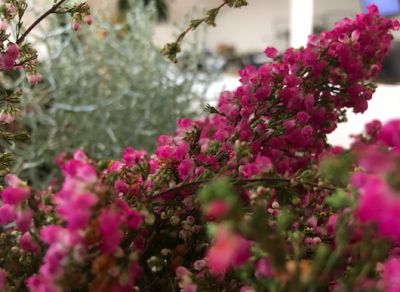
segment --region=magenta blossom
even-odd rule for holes
[[[393,120],[383,125],[379,137],[379,139],[383,142],[388,146],[392,147],[396,147],[400,146],[400,120]]]
[[[386,292],[399,292],[400,290],[400,258],[396,257],[392,257],[387,260],[384,264],[382,275],[383,284]]]
[[[208,261],[208,265],[209,269],[212,274],[217,275],[223,274],[229,269],[233,267],[237,267],[243,265],[247,261],[250,256],[250,242],[241,236],[231,232],[224,227],[220,226],[217,231],[216,235],[215,240],[208,251],[207,255]]]

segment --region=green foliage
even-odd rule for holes
[[[331,207],[335,209],[342,209],[347,207],[351,205],[351,198],[350,196],[345,190],[341,189],[337,189],[332,195],[326,198],[325,202]]]
[[[327,181],[339,186],[345,187],[348,183],[350,174],[353,169],[354,158],[351,153],[345,152],[335,157],[329,157],[324,159],[321,163],[319,170],[320,175]]]
[[[32,143],[20,153],[16,169],[18,173],[35,184],[43,184],[51,178],[47,170],[56,155],[62,151],[71,151],[80,147],[96,158],[118,158],[126,146],[152,151],[156,145],[156,137],[161,134],[173,134],[177,119],[181,117],[197,115],[201,110],[203,102],[201,88],[206,88],[214,74],[199,71],[200,49],[199,45],[193,45],[189,56],[183,58],[178,67],[164,59],[152,41],[155,9],[151,6],[143,6],[142,1],[133,0],[124,24],[113,25],[96,19],[90,31],[83,31],[84,37],[66,32],[61,27],[48,34],[42,42],[50,52],[50,61],[42,64],[42,74],[47,78],[44,83],[32,89],[26,88],[25,111],[23,122],[32,137]]]
[[[165,0],[142,0],[142,1],[146,6],[148,5],[152,5],[156,8],[157,18],[161,21],[167,20],[168,18],[168,7]],[[130,0],[119,0],[118,3],[118,7],[121,13],[125,14],[130,8],[131,10]]]
[[[199,199],[203,204],[207,204],[214,200],[220,200],[224,201],[230,205],[235,205],[237,202],[237,197],[233,195],[233,191],[231,183],[228,178],[222,177],[206,185],[200,190],[198,195]]]

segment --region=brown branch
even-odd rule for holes
[[[26,31],[22,34],[20,38],[18,38],[16,42],[17,44],[21,44],[25,39],[30,32],[44,19],[48,16],[56,11],[66,0],[60,0],[60,1],[52,6],[49,10],[44,13],[30,25]]]
[[[206,179],[193,182],[183,184],[173,187],[167,189],[159,192],[155,194],[150,198],[156,199],[168,194],[171,193],[188,188],[197,186],[198,187],[205,184],[213,181],[213,179]],[[290,184],[292,180],[281,178],[261,178],[257,179],[238,179],[231,182],[235,185],[244,185],[254,183],[269,183],[274,184],[281,183]],[[330,191],[334,191],[335,189],[330,187],[320,186],[314,183],[306,183],[308,182],[302,184],[317,188],[324,189]],[[301,186],[301,183],[296,184]]]
[[[188,32],[195,28],[191,25],[189,25],[189,26],[184,32],[180,34],[176,41],[178,43],[180,43]],[[219,7],[213,8],[218,11],[226,5],[227,5],[227,2],[225,1],[218,6]],[[203,17],[205,18],[200,19],[198,25],[196,27],[203,23],[204,22],[209,18],[207,17]]]
[[[205,180],[201,180],[184,184],[179,185],[175,187],[169,188],[153,195],[152,198],[158,198],[170,193],[174,192],[191,187],[195,186],[199,186],[210,182],[214,180],[212,179],[203,179]],[[290,179],[274,178],[261,178],[259,179],[241,179],[235,180],[231,183],[236,184],[246,184],[263,182],[266,183],[290,183]]]

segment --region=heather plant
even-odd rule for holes
[[[73,27],[76,28],[83,21],[87,21],[91,18],[89,7],[85,2],[73,3],[65,0],[57,1],[45,12],[41,15],[28,26],[24,25],[25,16],[28,6],[26,1],[22,0],[2,0],[0,4],[0,69],[2,76],[2,82],[0,90],[0,135],[1,139],[0,152],[0,174],[1,182],[12,164],[12,158],[10,151],[15,142],[26,142],[28,138],[27,135],[19,130],[15,123],[15,119],[20,115],[19,105],[21,96],[24,92],[19,88],[14,88],[6,79],[22,73],[27,75],[30,83],[35,84],[41,80],[41,76],[37,71],[37,53],[34,47],[27,41],[27,37],[38,24],[47,17],[52,14],[68,14],[73,20]]]
[[[155,8],[149,5],[145,7],[141,0],[129,1],[131,7],[123,23],[113,24],[98,18],[91,27],[79,33],[71,33],[60,27],[50,33],[45,26],[44,38],[36,40],[36,44],[48,49],[50,57],[40,65],[40,71],[44,77],[42,83],[26,93],[23,106],[24,115],[22,121],[31,136],[31,143],[19,151],[15,171],[35,185],[46,185],[54,176],[53,160],[60,152],[71,152],[79,147],[92,154],[93,158],[118,158],[129,144],[152,152],[156,146],[156,137],[162,133],[173,133],[177,119],[182,116],[197,116],[203,107],[203,94],[209,83],[217,74],[201,64],[201,41],[197,38],[199,45],[193,43],[190,55],[182,56],[180,64],[176,66],[165,60],[152,40],[155,17]]]
[[[297,49],[290,48],[281,54],[274,48],[267,48],[264,53],[274,61],[255,68],[248,66],[240,72],[241,85],[234,91],[222,92],[217,107],[208,107],[210,115],[202,119],[180,118],[175,136],[160,136],[155,154],[150,154],[127,147],[120,160],[92,160],[80,149],[70,157],[61,157],[57,161],[65,177],[61,185],[54,184],[42,191],[34,190],[15,176],[7,176],[8,187],[1,193],[0,219],[4,229],[0,236],[1,254],[1,284],[8,290],[15,290],[15,282],[25,283],[30,291],[269,291],[400,291],[400,257],[399,253],[400,223],[397,214],[399,209],[400,121],[394,120],[384,124],[374,121],[367,125],[364,133],[356,136],[350,149],[335,148],[326,143],[326,135],[345,119],[345,110],[350,109],[358,113],[365,111],[375,87],[369,80],[379,72],[380,64],[390,47],[391,31],[400,29],[399,21],[382,18],[375,6],[370,6],[368,12],[338,23],[333,30],[309,37],[307,46]]]

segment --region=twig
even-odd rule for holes
[[[151,197],[153,198],[158,198],[170,193],[174,192],[194,186],[199,186],[208,183],[212,181],[212,179],[203,179],[205,180],[201,180],[184,184],[179,185],[175,187],[169,188],[156,194]],[[259,179],[243,179],[235,180],[234,179],[233,184],[247,184],[260,182],[279,183],[290,183],[290,179],[272,178],[261,178]]]
[[[218,6],[212,9],[208,10],[206,16],[200,19],[195,19],[191,21],[189,25],[178,37],[174,42],[168,43],[161,50],[162,54],[175,63],[177,63],[177,55],[181,50],[181,42],[185,37],[187,33],[191,31],[196,29],[197,27],[203,23],[207,23],[209,25],[214,26],[216,25],[215,21],[217,16],[222,8],[227,5],[231,7],[238,8],[247,5],[247,0],[223,0],[223,2]]]
[[[49,10],[42,14],[39,18],[35,20],[21,36],[21,37],[16,40],[17,44],[21,44],[25,39],[28,34],[44,19],[49,15],[55,12],[66,0],[60,0],[60,1],[52,6]]]
[[[150,198],[155,199],[165,196],[170,193],[176,192],[180,190],[196,186],[201,186],[214,180],[212,179],[206,179],[183,184],[161,191],[155,194]],[[232,183],[236,185],[242,185],[254,183],[269,183],[274,184],[281,183],[290,184],[292,180],[281,178],[260,178],[258,179],[243,179],[233,180]],[[314,183],[309,182],[309,183],[306,182],[302,185],[306,185],[323,189],[330,191],[334,191],[335,189],[330,187],[320,186]],[[300,185],[303,183],[299,183],[296,185]]]

